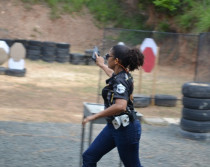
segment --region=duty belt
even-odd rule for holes
[[[123,113],[119,115],[115,115],[118,116],[125,115],[125,114],[129,116],[130,121],[132,122],[137,119],[137,117],[136,112],[131,112],[133,113]],[[107,117],[106,119],[107,123],[112,123],[112,122],[115,118],[115,116],[111,116],[113,117]]]

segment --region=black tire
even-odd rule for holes
[[[70,57],[68,53],[60,53],[55,56],[57,57]]]
[[[154,98],[155,104],[155,105],[159,106],[172,107],[176,106],[177,98],[176,96],[170,95],[158,94],[154,96],[155,100]]]
[[[209,141],[210,139],[210,133],[198,133],[186,131],[182,129],[180,129],[180,134],[185,138],[195,140],[205,141]]]
[[[69,54],[64,55],[66,54],[61,54],[63,55],[58,55],[57,54],[56,59],[58,58],[59,59],[68,59],[69,62]]]
[[[54,56],[57,54],[55,54],[55,50],[43,50],[41,54],[44,56],[52,56],[50,55]]]
[[[209,110],[210,108],[210,99],[203,99],[195,98],[183,97],[183,100],[182,101],[185,108],[195,109],[204,110]]]
[[[60,63],[64,63],[69,62],[69,58],[56,58],[56,62]]]
[[[61,49],[57,48],[56,53],[57,54],[69,54],[69,49]]]
[[[27,55],[27,58],[31,60],[36,61],[40,59],[41,58],[40,55],[29,55],[31,54]]]
[[[27,50],[39,50],[40,52],[41,48],[40,46],[35,46],[29,45],[27,48]]]
[[[140,108],[149,106],[151,102],[151,97],[150,96],[137,94],[138,95],[133,95],[133,103],[135,108]]]
[[[74,55],[70,53],[69,56],[69,62],[72,63],[73,56]]]
[[[202,133],[206,133],[210,132],[210,121],[197,121],[189,120],[182,118],[180,122],[180,125],[183,130],[191,132]]]
[[[27,54],[30,55],[41,55],[41,51],[39,50],[27,50]]]
[[[42,60],[46,62],[53,63],[55,61],[55,57],[53,56],[42,56]]]
[[[77,53],[72,53],[71,56],[71,63],[77,65],[81,64],[79,65],[85,65],[86,64],[86,60],[85,55]]]
[[[26,72],[26,69],[20,70],[12,69],[8,69],[5,71],[5,75],[13,76],[20,77],[24,77]]]
[[[210,110],[199,110],[195,109],[183,108],[182,111],[182,117],[189,120],[202,121],[210,121]]]
[[[210,84],[206,83],[201,83],[187,82],[189,83],[185,83],[182,87],[182,92],[185,97],[200,98],[205,98],[210,99]]]
[[[4,67],[0,67],[0,75],[4,75],[6,70],[6,68]]]
[[[52,42],[43,42],[42,46],[45,48],[52,47],[52,48],[56,48],[56,43]]]
[[[28,45],[35,46],[40,46],[41,47],[42,46],[42,42],[41,41],[29,40],[28,43]]]
[[[92,49],[89,49],[85,50],[85,55],[92,56],[94,50]]]
[[[41,48],[43,49],[41,50],[46,51],[52,51],[56,52],[56,48],[55,47],[47,46],[46,46]]]
[[[56,44],[57,48],[69,49],[70,48],[70,44],[66,43],[58,43]]]

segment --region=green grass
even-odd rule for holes
[[[96,23],[98,27],[107,27],[107,25],[111,25],[115,27],[141,29],[145,27],[143,23],[144,19],[144,18],[142,14],[137,12],[131,12],[127,11],[127,6],[122,1],[118,0],[112,1],[114,0],[105,0],[107,1],[101,0],[22,0],[25,4],[29,4],[24,6],[29,9],[31,5],[39,3],[43,3],[47,5],[51,8],[51,16],[50,14],[51,19],[55,19],[60,17],[61,14],[66,13],[72,14],[76,12],[80,13],[83,8],[87,7],[93,15],[94,17],[97,21],[97,23]]]
[[[117,0],[54,0],[22,0],[25,4],[24,6],[28,9],[30,9],[30,5],[40,3],[48,5],[51,9],[51,19],[59,18],[61,14],[66,13],[73,14],[76,12],[81,15],[83,7],[87,7],[93,15],[97,21],[95,24],[99,27],[110,27],[131,29],[152,30],[168,32],[174,32],[178,28],[180,32],[192,32],[196,33],[203,32],[208,32],[210,29],[210,22],[209,24],[210,16],[210,1],[205,1],[199,2],[195,0],[185,0],[181,1],[175,0],[171,1],[167,0],[154,0],[138,2],[137,6],[133,9],[128,6],[125,1]],[[154,16],[157,12],[162,18],[157,18],[157,23],[149,26],[145,23],[150,15],[143,13],[148,13],[148,11],[152,6],[154,11],[153,10]],[[174,31],[174,27],[172,23],[176,24],[176,28]]]

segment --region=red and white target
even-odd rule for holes
[[[155,62],[157,54],[158,51],[157,46],[155,42],[152,38],[145,38],[140,47],[141,52],[144,54],[144,63],[142,68],[143,68],[145,72],[151,72],[155,65]]]

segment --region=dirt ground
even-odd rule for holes
[[[50,10],[47,6],[43,4],[29,5],[22,3],[21,0],[0,0],[0,38],[5,38],[35,40],[44,41],[63,42],[71,44],[71,51],[78,52],[82,52],[86,49],[91,49],[95,45],[100,46],[102,41],[103,33],[103,29],[96,28],[95,22],[88,10],[84,8],[80,15],[74,13],[71,15],[66,14],[60,15],[60,18],[56,19],[50,19]]]
[[[76,123],[81,122],[83,111],[83,102],[89,102],[93,103],[97,102],[98,97],[99,75],[98,67],[94,66],[78,66],[69,64],[47,63],[41,61],[35,62],[26,60],[26,64],[27,72],[26,77],[19,78],[0,75],[0,120],[8,121],[35,122],[67,122]],[[43,4],[29,6],[24,4],[18,0],[0,0],[0,38],[22,39],[33,40],[61,42],[71,43],[71,52],[83,52],[95,45],[100,46],[103,38],[103,30],[98,28],[94,23],[92,16],[87,9],[83,9],[82,14],[62,15],[58,19],[50,20],[50,9]],[[168,67],[160,67],[159,78],[157,82],[157,92],[175,95],[180,99],[181,97],[181,85],[186,81],[191,80],[191,75],[182,69],[175,69]],[[151,106],[137,109],[142,114],[149,117],[180,117],[182,105],[181,101],[177,101],[177,106],[172,108]],[[143,76],[142,88],[141,93],[146,94],[151,94],[151,86],[154,82],[151,80],[152,74]],[[139,72],[134,73],[136,90],[139,90],[138,80]],[[102,76],[102,84],[107,77]],[[100,104],[103,100],[100,98]],[[2,66],[7,66],[7,63]]]
[[[99,80],[99,70],[97,66],[78,65],[53,63],[48,63],[41,61],[34,61],[26,60],[27,73],[25,77],[15,77],[4,75],[0,75],[0,116],[1,114],[0,120],[5,121],[35,122],[66,122],[77,123],[81,122],[83,114],[83,102],[97,103],[97,95]],[[180,117],[182,105],[179,99],[176,107],[169,107],[151,106],[144,108],[137,108],[137,111],[148,117]],[[180,89],[180,85],[183,81],[179,84],[173,81],[174,85],[169,84],[169,91],[173,87],[173,91],[177,93],[177,97],[181,99]],[[166,70],[162,66],[161,71],[168,71],[167,75],[170,75],[170,69]],[[136,80],[137,79],[138,72],[133,74]],[[164,78],[158,84],[165,83]],[[99,103],[103,103],[101,97]],[[169,76],[167,82],[171,80]],[[100,82],[104,83],[104,79]],[[144,91],[147,90],[146,86]],[[102,76],[103,79],[106,76]]]
[[[95,102],[96,97],[96,93],[92,94],[83,92],[83,89],[87,89],[83,86],[87,85],[84,81],[89,77],[93,77],[93,73],[89,75],[81,72],[84,70],[89,70],[84,66],[81,71],[78,66],[63,65],[57,63],[53,64],[46,63],[42,62],[35,62],[27,61],[27,73],[26,77],[22,78],[6,76],[7,75],[1,75],[1,85],[0,104],[1,120],[23,121],[54,122],[78,122],[82,117],[82,106],[84,101],[91,101]],[[74,73],[70,72],[74,69]],[[91,100],[91,98],[95,100]]]

